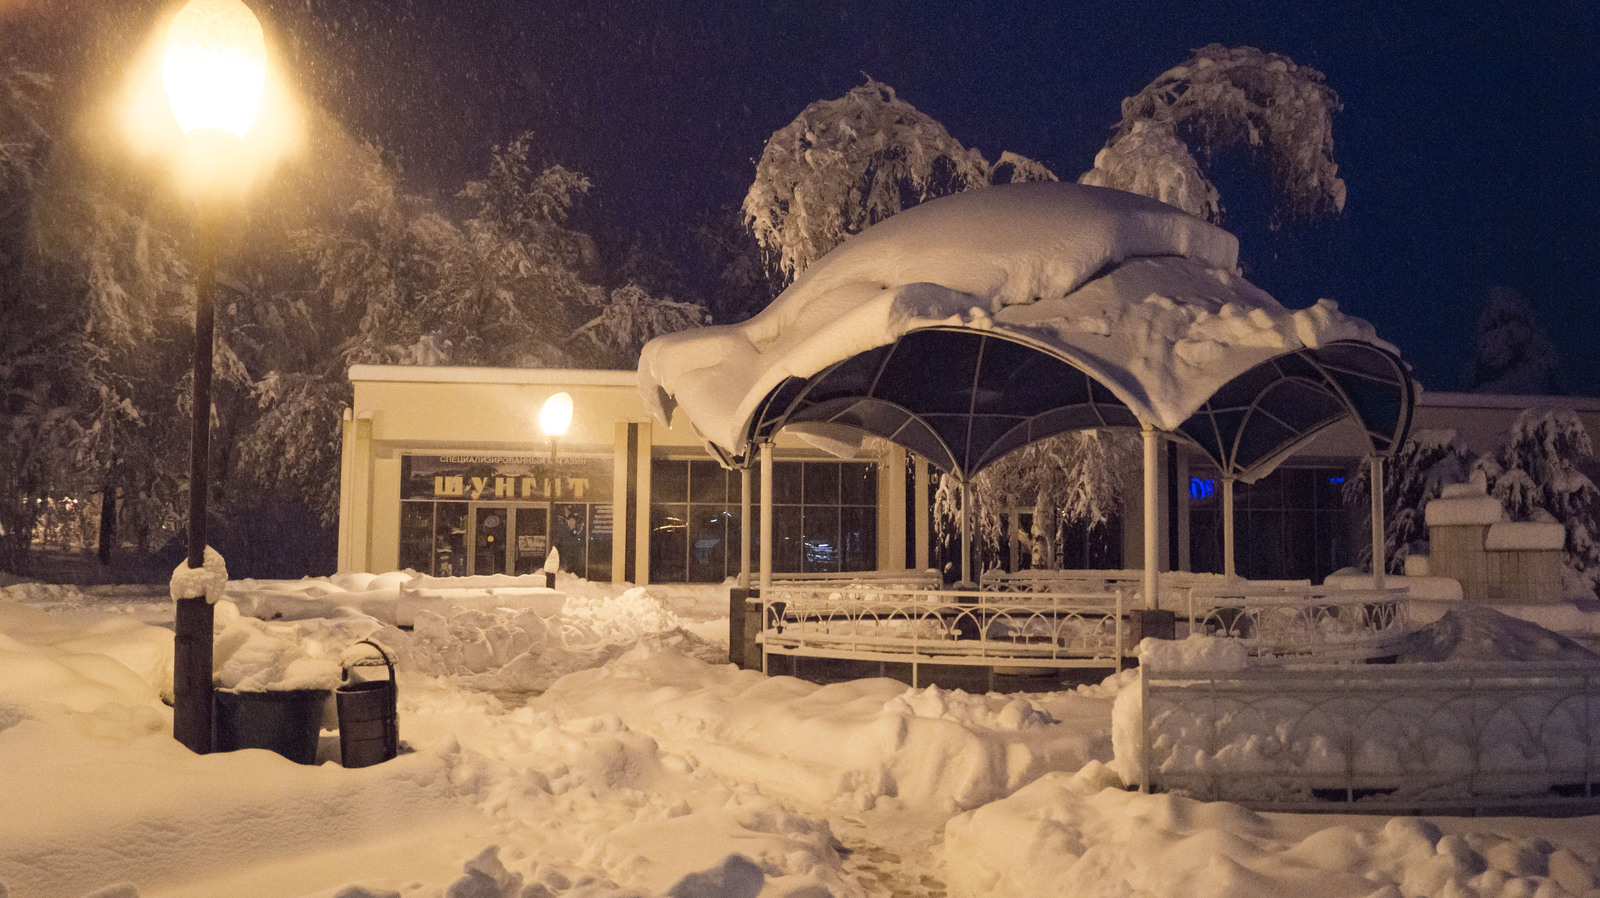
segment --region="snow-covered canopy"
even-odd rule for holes
[[[1159,201],[1115,190],[1046,181],[985,188],[924,203],[859,233],[809,268],[762,313],[743,323],[673,333],[649,342],[642,353],[638,377],[645,402],[664,421],[680,406],[715,452],[734,461],[784,426],[836,446],[872,433],[904,445],[946,471],[970,475],[1022,444],[1064,431],[1095,427],[1153,427],[1191,440],[1228,474],[1251,480],[1265,473],[1308,436],[1348,415],[1363,424],[1375,452],[1388,453],[1408,430],[1415,389],[1405,366],[1367,322],[1341,313],[1330,300],[1293,312],[1238,275],[1235,237]]]

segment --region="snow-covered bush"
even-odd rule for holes
[[[1401,573],[1414,545],[1428,541],[1425,513],[1428,502],[1439,496],[1444,486],[1466,481],[1473,454],[1459,439],[1453,429],[1414,430],[1395,455],[1384,460],[1384,512],[1387,573]],[[1345,481],[1344,500],[1347,505],[1359,507],[1370,503],[1370,467],[1364,463]],[[1371,569],[1370,518],[1363,518],[1363,533],[1368,534],[1357,557],[1357,566]]]
[[[1593,442],[1578,416],[1570,409],[1529,409],[1518,416],[1501,448],[1476,460],[1474,471],[1483,473],[1491,494],[1500,499],[1511,519],[1520,521],[1550,519],[1563,523],[1567,532],[1565,547],[1566,586],[1569,597],[1594,597],[1600,578],[1600,491],[1577,465],[1594,457]]]

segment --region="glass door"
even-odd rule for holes
[[[493,575],[507,572],[509,519],[512,509],[505,505],[474,504],[470,517],[472,528],[469,570],[472,575]]]
[[[470,528],[468,569],[472,575],[515,574],[533,573],[542,569],[548,548],[549,504],[472,503],[469,518]]]
[[[545,504],[520,505],[513,509],[514,516],[513,531],[515,538],[510,547],[510,570],[517,574],[532,574],[542,569],[548,550],[549,505]]]

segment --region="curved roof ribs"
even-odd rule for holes
[[[908,332],[892,344],[859,353],[806,378],[787,377],[762,401],[746,429],[750,443],[768,441],[783,426],[804,423],[843,425],[901,444],[950,474],[971,476],[1020,446],[1060,433],[1093,428],[1140,427],[1138,419],[1106,386],[1075,364],[1039,347],[1005,335],[965,328],[939,327]],[[1313,435],[1347,416],[1359,421],[1374,454],[1390,454],[1409,430],[1416,389],[1402,362],[1392,354],[1364,343],[1341,341],[1317,349],[1301,348],[1266,361],[1222,386],[1174,434],[1197,446],[1226,475],[1249,481],[1264,475]]]

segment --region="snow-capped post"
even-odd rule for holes
[[[1235,480],[1231,475],[1222,477],[1223,532],[1224,540],[1224,575],[1230,580],[1236,577],[1235,557],[1234,484]]]
[[[1142,583],[1145,609],[1155,609],[1157,605],[1157,550],[1158,482],[1157,461],[1159,453],[1159,437],[1155,429],[1147,424],[1142,427],[1143,447],[1143,506],[1144,562]]]
[[[242,139],[250,131],[260,107],[266,79],[265,32],[251,10],[239,0],[191,0],[172,18],[166,37],[161,78],[174,116],[185,138],[183,161],[199,194],[201,210],[197,218],[196,300],[187,570],[196,573],[213,567],[206,543],[206,510],[213,338],[217,215],[213,197],[232,187]],[[212,604],[221,592],[206,586],[197,593],[182,567],[173,577],[172,594],[177,604],[174,673],[174,738],[199,754],[212,749]]]
[[[1369,458],[1370,467],[1371,501],[1372,561],[1374,589],[1385,589],[1386,568],[1384,495],[1383,476],[1383,457],[1375,454]]]
[[[547,563],[546,572],[547,586],[554,588],[554,572],[548,569],[550,554],[554,552],[555,542],[555,529],[554,505],[560,494],[560,482],[557,474],[558,440],[567,430],[573,416],[574,407],[571,395],[564,391],[553,394],[545,400],[541,408],[539,419],[541,429],[550,441],[550,461],[547,480],[551,485],[550,500],[547,504]]]

